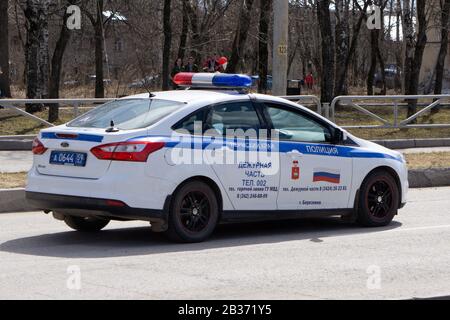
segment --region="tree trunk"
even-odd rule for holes
[[[163,17],[164,42],[163,47],[163,55],[162,64],[163,62],[162,71],[162,90],[169,90],[169,73],[170,55],[172,36],[171,23],[170,18],[171,20],[171,0],[164,0]]]
[[[370,52],[371,54],[369,71],[367,77],[367,95],[373,95],[373,82],[375,74],[377,62],[376,49],[378,41],[378,30],[375,29],[370,31],[370,38],[371,48]]]
[[[260,6],[259,29],[258,52],[258,72],[259,76],[258,87],[258,92],[263,93],[267,93],[267,87],[268,61],[269,56],[268,47],[268,32],[270,20],[270,13],[272,4],[272,0],[260,0]]]
[[[418,93],[420,69],[421,69],[423,54],[427,40],[426,31],[427,25],[425,7],[425,0],[417,0],[417,23],[418,25],[417,40],[414,39],[414,31],[412,19],[412,12],[409,4],[410,0],[405,0],[405,4],[403,18],[403,24],[405,32],[404,38],[406,43],[405,56],[405,65],[404,69],[405,77],[405,95],[414,95]],[[410,100],[408,103],[408,110],[407,115],[408,117],[412,115],[416,112],[417,100]]]
[[[189,18],[188,14],[187,1],[190,1],[188,0],[182,0],[182,17],[183,15],[182,22],[182,28],[180,36],[178,55],[179,56],[176,57],[184,59],[186,54],[185,52],[186,50],[187,37],[189,30]]]
[[[370,2],[366,1],[363,8],[360,13],[360,16],[357,22],[353,28],[353,33],[351,41],[350,46],[345,62],[344,66],[340,75],[338,78],[336,92],[335,95],[346,95],[345,85],[347,77],[350,64],[355,54],[360,31],[362,23],[365,17],[365,13],[369,3]]]
[[[235,34],[232,47],[232,51],[230,59],[228,64],[227,71],[229,73],[235,73],[238,69],[239,64],[242,58],[248,33],[250,27],[251,19],[251,12],[254,0],[247,0],[242,2],[242,5],[237,28]]]
[[[186,3],[186,7],[189,18],[192,33],[191,44],[192,49],[191,54],[195,59],[195,63],[200,66],[202,57],[201,53],[203,45],[203,38],[200,31],[199,22],[198,16],[191,4],[189,0]]]
[[[96,21],[94,25],[95,35],[95,68],[96,72],[95,91],[95,98],[104,98],[104,68],[103,64],[104,48],[104,40],[103,17],[103,0],[97,0],[97,6]]]
[[[60,82],[63,58],[66,47],[68,42],[70,38],[70,31],[66,25],[68,17],[66,13],[66,7],[64,7],[64,13],[61,30],[53,54],[51,62],[51,70],[49,82],[49,98],[54,99],[59,98]],[[55,122],[59,117],[59,104],[49,104],[49,111],[48,122]]]
[[[450,8],[450,0],[445,0],[441,13],[441,38],[440,49],[436,66],[435,70],[436,78],[434,92],[434,94],[442,94],[443,79],[445,63],[445,59],[447,55],[448,47],[448,32],[449,32],[448,28]],[[432,110],[437,110],[436,108]]]
[[[329,5],[330,7],[330,0],[318,0],[317,9],[317,13],[321,37],[322,66],[321,81],[321,99],[322,103],[331,103],[333,96],[333,92],[335,72],[334,43],[332,32],[330,14]]]
[[[0,89],[0,96],[11,97],[10,82],[9,56],[9,42],[8,11],[8,7],[9,3],[8,0],[2,0],[0,3],[0,30],[2,30],[0,33],[0,68],[2,72],[0,75],[2,81],[0,81],[1,84]]]
[[[27,0],[24,12],[28,24],[27,33],[27,38],[25,48],[27,79],[27,98],[32,99],[42,99],[47,98],[48,93],[49,63],[49,59],[48,42],[49,38],[48,25],[49,0]],[[41,105],[32,105],[28,104],[25,111],[32,113],[43,110]]]
[[[348,85],[346,77],[343,78],[344,70],[346,67],[346,60],[349,53],[349,40],[350,36],[349,19],[349,0],[336,0],[335,3],[336,10],[335,11],[336,20],[335,33],[336,57],[336,64],[335,95],[347,94],[347,85]],[[339,82],[343,79],[343,83]]]

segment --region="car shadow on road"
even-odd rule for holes
[[[94,234],[82,233],[71,231],[54,233],[16,239],[5,242],[0,245],[0,251],[14,253],[39,256],[71,258],[95,258],[118,257],[204,250],[220,248],[237,247],[249,245],[281,243],[291,241],[310,241],[320,245],[326,244],[328,237],[359,235],[376,233],[397,228],[401,226],[400,222],[393,221],[389,226],[380,228],[363,228],[332,218],[318,219],[279,221],[220,225],[209,240],[203,243],[187,244],[170,243],[163,235],[151,232],[149,227],[136,227],[130,228],[108,229]]]

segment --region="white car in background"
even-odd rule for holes
[[[100,231],[111,220],[149,220],[153,231],[164,232],[173,240],[185,242],[196,242],[206,240],[220,222],[295,218],[307,216],[340,216],[365,226],[375,227],[389,224],[400,207],[405,204],[408,187],[406,162],[401,154],[365,140],[353,136],[323,117],[297,104],[273,96],[247,93],[244,89],[251,85],[251,78],[241,75],[181,73],[174,78],[177,83],[190,89],[138,95],[117,100],[101,106],[66,124],[42,130],[33,143],[34,162],[28,177],[26,196],[30,203],[79,231]],[[240,135],[235,132],[254,132]]]

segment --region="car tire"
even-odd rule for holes
[[[201,242],[207,239],[213,232],[218,222],[219,216],[219,207],[216,195],[212,189],[206,184],[200,181],[191,181],[180,187],[175,193],[171,202],[170,211],[168,219],[168,228],[165,234],[173,241],[187,243]]]
[[[392,220],[397,213],[399,205],[399,201],[400,193],[398,185],[392,175],[383,170],[379,170],[372,173],[365,178],[360,189],[358,208],[357,223],[362,226],[367,227],[381,227],[390,224]]]
[[[82,232],[96,232],[101,230],[111,221],[106,219],[101,219],[93,217],[81,217],[69,216],[65,216],[64,221],[69,227],[75,230]]]

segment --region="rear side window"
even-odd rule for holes
[[[202,130],[204,118],[204,113],[205,115],[204,109],[200,111],[195,113],[182,120],[182,121],[176,124],[173,128],[173,130],[174,130],[181,133],[188,132],[191,134],[197,133],[195,131],[195,125],[196,125],[200,126],[196,129],[200,132],[198,133],[203,133]]]
[[[183,103],[166,100],[152,99],[126,99],[109,102],[87,113],[68,123],[67,126],[72,127],[95,128],[107,128],[111,126],[111,120],[116,128],[124,130],[138,129],[147,127],[157,122],[180,108]]]
[[[235,103],[230,103],[213,106],[208,117],[208,121],[207,126],[210,132],[215,132],[219,135],[226,135],[228,130],[243,130],[244,132],[250,129],[255,130],[255,134],[260,129],[261,125],[256,111],[251,102],[233,102]]]

